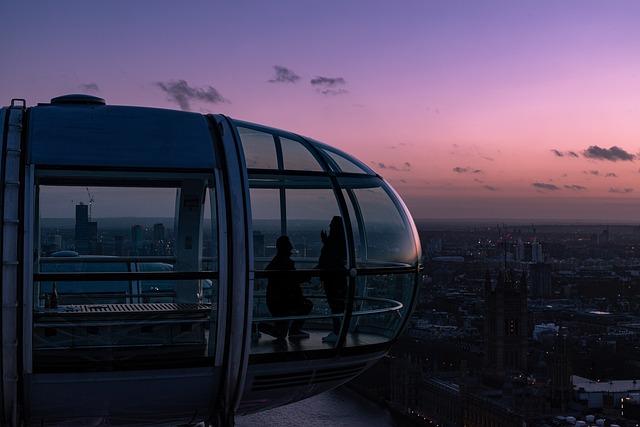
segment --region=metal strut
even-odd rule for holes
[[[19,421],[18,400],[18,343],[18,290],[22,287],[17,283],[20,260],[18,249],[18,244],[20,221],[19,214],[20,188],[21,141],[22,137],[24,110],[24,101],[21,106],[15,105],[17,100],[12,100],[12,106],[3,113],[9,116],[5,123],[6,128],[3,134],[2,149],[0,167],[0,189],[2,193],[0,199],[0,210],[2,217],[0,228],[0,250],[2,261],[0,290],[2,305],[0,334],[2,341],[1,385],[2,405],[3,410],[0,424],[8,426],[17,426]]]

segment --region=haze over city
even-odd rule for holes
[[[11,98],[24,98],[32,105],[65,93],[80,92],[103,96],[109,104],[136,105],[220,113],[287,129],[333,144],[367,162],[398,189],[416,218],[543,219],[634,222],[639,215],[640,136],[640,29],[636,19],[640,6],[637,2],[404,2],[402,7],[385,1],[365,4],[286,2],[273,3],[251,2],[240,8],[223,3],[111,2],[102,4],[68,1],[0,5],[4,34],[0,46],[4,66],[0,97],[6,105]]]

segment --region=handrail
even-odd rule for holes
[[[161,280],[189,280],[218,279],[219,275],[218,271],[183,272],[177,271],[167,271],[165,272],[90,272],[68,273],[38,273],[34,274],[33,280],[37,282],[68,281],[73,282],[102,281]]]
[[[127,262],[136,263],[147,263],[160,262],[173,263],[177,261],[177,256],[173,255],[153,256],[132,256],[88,255],[80,255],[76,256],[55,256],[39,257],[38,261],[45,264],[54,263],[105,263]],[[201,257],[201,261],[213,261],[217,260],[217,257]]]
[[[355,311],[352,312],[352,316],[356,317],[391,312],[397,312],[404,308],[404,303],[392,299],[377,297],[356,297],[355,300],[360,301],[372,301],[385,302],[393,305],[392,306],[378,309]],[[313,315],[279,316],[281,317],[258,317],[253,319],[253,323],[276,321],[301,320],[313,320],[329,318],[339,318],[344,316],[344,313]],[[326,298],[318,296],[311,296],[305,298],[313,299]]]

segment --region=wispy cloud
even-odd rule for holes
[[[611,172],[608,173],[604,176],[607,177],[617,177],[617,175],[615,173]]]
[[[413,144],[405,142],[401,142],[399,143],[387,146],[386,147],[386,148],[391,149],[398,149],[410,146],[414,145]]]
[[[597,170],[588,170],[583,171],[583,174],[591,175],[596,176],[600,176],[600,172]]]
[[[587,187],[575,184],[570,184],[572,185],[564,185],[564,188],[575,191],[586,191],[587,189]]]
[[[552,191],[557,191],[561,189],[556,185],[547,183],[535,182],[536,183],[532,183],[532,186],[539,190]]]
[[[407,172],[411,171],[411,166],[410,162],[405,162],[398,166],[397,165],[380,162],[371,162],[374,166],[380,169],[382,169],[401,172]]]
[[[273,83],[295,83],[300,80],[300,76],[298,75],[290,69],[286,67],[278,65],[274,65],[275,75],[272,79],[268,80],[268,82]]]
[[[190,86],[185,80],[174,80],[166,82],[157,82],[156,85],[167,94],[169,100],[178,104],[183,111],[190,111],[191,103],[193,101],[198,101],[212,104],[225,103],[229,103],[230,101],[223,97],[214,87],[210,86],[199,88]]]
[[[94,82],[89,82],[91,83],[84,83],[79,85],[79,88],[84,91],[89,92],[96,93],[100,91],[99,85],[98,84]]]
[[[484,185],[483,188],[489,191],[494,191],[492,192],[498,191],[500,190],[496,187],[489,185]]]
[[[458,167],[460,166],[452,168],[454,169],[451,170],[456,173],[463,174],[467,173],[472,174],[479,174],[483,173],[482,170],[468,167]]]
[[[609,148],[604,148],[594,145],[589,147],[583,151],[583,155],[588,158],[596,160],[603,160],[616,162],[617,161],[632,161],[637,157],[633,154],[632,154],[617,146],[613,146]]]
[[[579,156],[576,152],[572,151],[563,151],[556,149],[552,149],[550,150],[555,156],[560,157],[567,157],[578,158]]]
[[[330,77],[318,76],[310,80],[310,84],[315,87],[318,92],[325,95],[337,95],[347,93],[347,91],[344,87],[347,82],[343,77]]]
[[[634,191],[633,188],[621,188],[611,187],[609,190],[610,193],[625,194],[626,194],[630,193]]]

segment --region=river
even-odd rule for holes
[[[268,426],[293,427],[399,427],[401,424],[394,420],[388,411],[376,404],[347,389],[339,389],[321,394],[302,401],[249,416],[237,417],[236,422],[237,427],[263,427]]]

